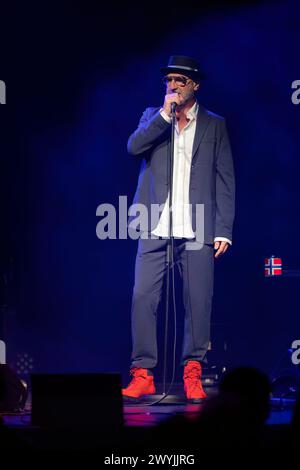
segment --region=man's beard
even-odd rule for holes
[[[182,104],[181,102],[179,106],[178,104],[178,108],[182,108],[190,101],[195,98],[193,93],[189,93],[189,94],[185,96],[182,102]]]

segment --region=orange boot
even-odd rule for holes
[[[133,368],[129,371],[133,378],[130,383],[126,388],[122,389],[122,394],[125,399],[129,399],[136,400],[140,398],[144,395],[154,394],[156,390],[155,388],[153,375],[148,375],[148,370],[141,368]]]
[[[203,399],[207,398],[207,395],[203,389],[201,379],[202,372],[201,365],[198,361],[189,361],[184,368],[184,390],[187,398],[189,402],[194,403],[201,403]]]

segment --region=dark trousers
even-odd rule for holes
[[[182,355],[182,364],[185,365],[189,360],[204,361],[210,338],[210,322],[213,288],[214,266],[214,250],[213,245],[201,245],[199,249],[191,249],[193,242],[182,239],[175,239],[175,249],[174,257],[183,282],[183,301],[185,310],[184,337]],[[167,240],[161,239],[140,239],[139,242],[135,268],[135,280],[132,303],[132,334],[133,346],[131,367],[154,368],[157,363],[157,337],[156,333],[157,311],[161,297],[166,271],[166,252]]]

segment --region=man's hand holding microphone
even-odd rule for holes
[[[167,94],[166,93],[164,102],[163,111],[169,116],[171,116],[172,108],[172,106],[176,107],[176,106],[181,104],[183,101],[183,97],[178,93],[169,93],[171,94]],[[171,104],[174,103],[174,105]]]

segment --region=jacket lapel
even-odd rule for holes
[[[210,117],[207,113],[204,107],[199,104],[198,112],[197,117],[196,128],[193,146],[192,155],[192,160],[194,159],[201,141],[203,138],[208,125],[210,121]]]

